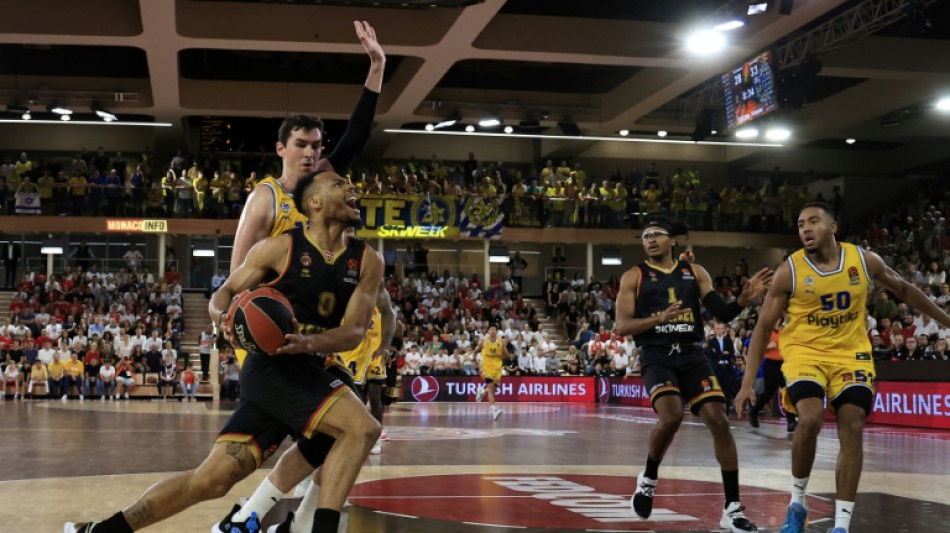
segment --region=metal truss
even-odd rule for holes
[[[923,12],[939,0],[867,0],[808,31],[793,33],[772,48],[776,71],[793,67],[866,37],[905,18],[913,8]],[[700,111],[707,108],[717,110],[717,115],[721,115],[721,105],[723,94],[721,75],[717,75],[688,93],[669,102],[646,116],[652,118],[670,120],[693,120]]]

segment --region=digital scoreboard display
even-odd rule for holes
[[[746,62],[736,69],[722,75],[726,111],[727,127],[732,129],[777,110],[779,105],[771,62],[771,52],[765,52]]]

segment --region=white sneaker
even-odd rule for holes
[[[495,407],[492,407],[491,412],[491,416],[493,420],[497,420],[498,417],[503,413],[503,409]]]
[[[724,509],[720,524],[721,528],[732,533],[753,533],[758,531],[757,526],[750,521],[743,513],[744,507],[738,502],[732,502]]]
[[[17,392],[14,396],[14,400],[18,400],[20,397],[20,396]]]
[[[79,400],[82,401],[84,401],[84,395],[80,394],[79,396]]]
[[[382,450],[381,444],[381,440],[377,440],[373,447],[368,454],[373,455],[380,455]]]
[[[119,398],[119,394],[117,393],[111,398],[114,400],[120,399]]]
[[[130,399],[129,395],[130,394],[126,392],[125,394],[124,392],[124,398],[126,399]]]
[[[66,401],[67,399],[67,395],[64,394],[61,398],[62,401]]]
[[[483,398],[486,391],[486,387],[482,386],[478,388],[475,399],[476,399],[476,402],[480,402]]]
[[[103,394],[103,395],[100,396],[100,401],[105,401],[106,397],[107,396]]]
[[[0,399],[5,399],[6,395],[5,392],[0,392]]]
[[[383,430],[379,439],[381,441],[389,441],[390,439],[387,433]]]

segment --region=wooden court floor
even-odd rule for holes
[[[493,423],[484,404],[401,404],[392,407],[385,418],[390,441],[383,444],[383,455],[368,458],[346,510],[341,531],[357,532],[650,531],[716,532],[723,502],[720,478],[709,435],[698,419],[687,419],[662,466],[654,514],[648,522],[631,515],[627,502],[646,456],[646,439],[655,419],[648,409],[566,404],[507,404],[503,415]],[[195,467],[202,460],[230,412],[226,405],[155,401],[6,401],[0,403],[0,522],[6,532],[60,532],[65,520],[102,519],[125,506],[149,485],[173,472]],[[852,525],[853,532],[950,532],[950,432],[875,426],[866,431],[865,468]],[[788,500],[790,442],[783,425],[766,419],[759,431],[751,429],[745,420],[732,422],[740,454],[742,495],[747,514],[765,531],[778,531]],[[834,463],[838,450],[833,428],[827,425],[821,436],[811,486],[809,533],[828,531],[833,522]],[[241,496],[248,496],[274,463],[273,457],[256,473],[235,487],[225,499],[199,504],[146,532],[208,531]],[[278,522],[297,501],[287,497],[265,520]]]

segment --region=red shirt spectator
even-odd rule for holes
[[[83,361],[84,365],[89,365],[93,359],[100,360],[101,356],[100,352],[97,348],[93,347],[86,351]]]
[[[166,284],[170,285],[173,283],[180,283],[181,275],[173,265],[165,275]]]

